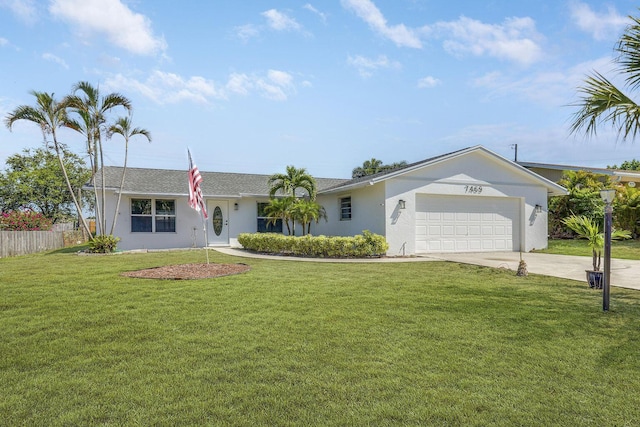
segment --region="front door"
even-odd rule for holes
[[[207,203],[207,208],[209,217],[208,221],[208,245],[229,245],[228,216],[228,201],[224,200],[209,200]]]

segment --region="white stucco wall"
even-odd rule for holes
[[[123,195],[114,235],[121,239],[118,245],[119,250],[204,247],[205,238],[201,216],[189,206],[187,197],[158,196],[154,197],[147,195]],[[130,202],[131,198],[156,199],[167,199],[176,200],[176,232],[150,233],[131,232]],[[257,205],[258,199],[254,198],[228,199],[223,199],[228,201],[229,206],[228,219],[229,241],[230,246],[238,246],[237,235],[244,232],[255,232],[257,228]],[[110,231],[117,196],[109,192],[106,209],[107,215],[107,231]],[[211,211],[207,226],[210,230],[211,227]],[[236,211],[234,203],[239,203]]]
[[[547,244],[547,189],[534,178],[483,152],[472,152],[456,158],[388,180],[379,184],[384,186],[386,201],[385,205],[386,235],[390,247],[388,254],[394,256],[415,254],[415,210],[417,194],[432,194],[473,197],[504,197],[517,198],[521,200],[520,248],[513,248],[529,251],[535,248],[545,248]],[[465,186],[478,186],[482,186],[482,192],[478,194],[465,193]],[[406,209],[400,210],[397,203],[400,199],[405,200]],[[535,204],[542,206],[542,213],[535,214]]]
[[[318,196],[317,201],[325,208],[328,218],[326,223],[323,219],[317,224],[312,224],[312,234],[317,235],[350,236],[361,234],[363,230],[368,230],[374,233],[384,235],[385,231],[385,227],[384,212],[385,212],[384,187],[380,185],[363,187],[353,191]],[[344,197],[351,197],[352,211],[352,216],[351,220],[340,220],[340,199]]]

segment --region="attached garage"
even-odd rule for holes
[[[318,202],[326,208],[328,219],[314,225],[314,234],[333,235],[353,235],[365,230],[385,236],[389,247],[388,256],[412,256],[418,254],[445,252],[496,252],[519,251],[526,252],[547,247],[548,225],[547,201],[549,196],[567,195],[564,188],[481,146],[474,146],[409,164],[404,167],[350,180],[318,192]],[[340,214],[343,200],[349,201],[349,215],[346,219]]]
[[[415,245],[417,253],[441,252],[462,252],[507,251],[520,250],[520,199],[508,197],[494,197],[431,195],[416,194],[416,241]]]

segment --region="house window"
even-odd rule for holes
[[[157,199],[155,202],[155,232],[176,232],[176,223],[175,200],[165,200]]]
[[[352,211],[351,198],[350,196],[348,197],[340,198],[340,220],[351,220],[352,216]]]
[[[265,232],[282,233],[283,226],[282,219],[277,219],[275,224],[269,220],[270,218],[266,215],[265,209],[270,203],[257,203],[257,232]]]
[[[176,224],[175,200],[157,199],[131,199],[131,232],[144,232],[148,233],[155,232],[176,232]]]

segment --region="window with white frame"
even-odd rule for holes
[[[352,211],[351,196],[347,197],[340,198],[340,219],[341,221],[346,220],[351,220],[352,216]]]
[[[257,232],[261,233],[263,232],[282,233],[283,229],[283,224],[281,219],[270,218],[265,211],[266,207],[269,206],[269,203],[264,203],[258,202],[257,207]]]
[[[131,199],[131,232],[144,232],[149,233],[176,232],[176,219],[175,200],[163,199]]]

